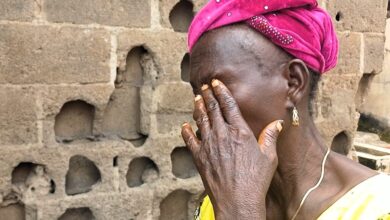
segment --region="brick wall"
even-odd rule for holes
[[[192,120],[192,94],[188,79],[189,58],[186,49],[186,31],[193,16],[207,0],[110,0],[1,0],[0,6],[0,219],[117,219],[190,219],[198,196],[203,190],[201,181],[180,136],[181,122]],[[329,145],[341,152],[349,151],[359,115],[355,110],[365,93],[367,76],[380,72],[383,58],[384,36],[387,0],[331,0],[319,3],[334,16],[341,43],[341,57],[339,66],[323,78],[315,104],[315,114],[316,122]]]

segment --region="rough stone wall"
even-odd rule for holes
[[[338,64],[335,69],[324,75],[320,83],[318,95],[315,104],[317,108],[316,123],[324,137],[333,150],[342,153],[347,154],[352,146],[354,136],[360,115],[358,111],[368,91],[370,79],[376,74],[380,73],[382,69],[384,49],[385,35],[384,36],[388,2],[385,0],[347,0],[343,1],[337,0],[324,0],[319,3],[331,14],[338,33],[340,44],[340,56]]]
[[[362,106],[361,111],[369,116],[373,117],[377,119],[382,122],[384,126],[390,127],[390,97],[388,93],[390,90],[390,20],[388,17],[386,24],[386,37],[384,57],[383,69],[381,73],[373,76],[370,80],[371,85],[364,103]]]
[[[39,219],[190,219],[198,196],[203,190],[201,181],[180,136],[181,123],[192,119],[192,94],[188,79],[189,59],[186,48],[186,30],[194,14],[207,0],[108,0],[1,0],[0,5],[0,219],[32,220]],[[358,118],[356,109],[365,93],[367,77],[381,71],[382,63],[377,60],[383,56],[384,32],[387,2],[383,0],[332,0],[320,2],[334,17],[341,43],[341,57],[339,67],[325,76],[321,82],[315,105],[315,120],[327,142],[340,152],[347,152],[350,147]]]

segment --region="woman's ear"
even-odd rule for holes
[[[298,59],[294,59],[290,61],[287,63],[285,71],[285,76],[288,82],[288,94],[287,94],[290,102],[288,103],[288,107],[292,108],[293,107],[297,105],[303,98],[305,95],[310,83],[310,73],[306,65],[302,60]]]

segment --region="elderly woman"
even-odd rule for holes
[[[389,219],[390,205],[390,177],[375,172],[336,153],[330,152],[329,147],[325,145],[312,119],[310,103],[321,74],[333,68],[337,63],[338,43],[330,17],[325,11],[318,8],[316,0],[211,0],[196,16],[190,28],[189,37],[189,46],[191,53],[191,83],[195,96],[194,118],[200,131],[197,136],[187,122],[183,125],[182,136],[192,154],[208,195],[204,198],[196,217],[201,220],[222,219]]]

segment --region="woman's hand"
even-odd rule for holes
[[[259,137],[259,144],[251,130],[243,118],[237,104],[226,86],[217,80],[213,80],[211,88],[206,85],[202,86],[202,96],[196,96],[195,103],[194,117],[201,134],[201,140],[197,138],[189,124],[185,123],[182,129],[182,136],[187,146],[191,151],[196,165],[208,194],[213,204],[216,218],[221,219],[265,219],[265,198],[278,163],[276,148],[277,137],[282,128],[282,121],[276,121],[267,126]]]

